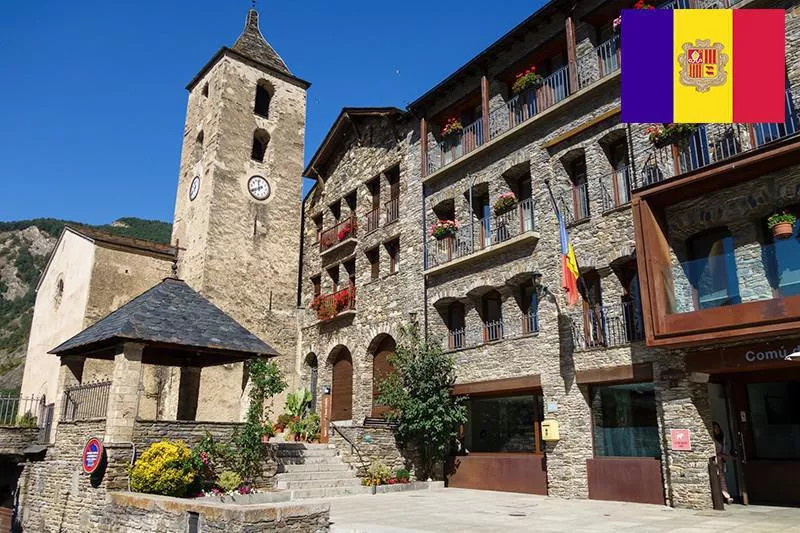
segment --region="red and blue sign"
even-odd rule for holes
[[[99,467],[103,458],[103,446],[100,440],[96,438],[91,438],[87,443],[83,450],[82,461],[83,469],[85,473],[90,474],[94,473]]]

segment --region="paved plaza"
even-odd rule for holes
[[[671,533],[724,531],[749,532],[800,531],[800,509],[756,506],[728,506],[726,511],[697,511],[631,503],[582,500],[568,500],[530,495],[457,489],[440,489],[380,495],[365,495],[331,500],[331,532],[343,533],[495,532],[605,532],[628,531],[640,533],[667,531]]]

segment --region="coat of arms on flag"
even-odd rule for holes
[[[689,86],[694,86],[697,91],[702,93],[709,91],[710,87],[724,85],[727,80],[727,74],[724,69],[729,60],[728,55],[723,53],[724,45],[716,42],[712,47],[710,40],[697,39],[695,43],[686,43],[682,45],[683,52],[677,57],[681,68],[679,80],[682,85]]]

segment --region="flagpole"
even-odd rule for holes
[[[544,182],[547,188],[557,219],[561,219],[561,214],[559,210],[554,196],[551,188],[549,179],[545,177]],[[577,283],[581,285],[585,294],[588,294],[583,278],[580,274],[580,268],[578,264],[578,270]]]

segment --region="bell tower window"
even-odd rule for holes
[[[265,118],[269,118],[269,110],[271,98],[271,93],[270,88],[265,80],[260,80],[256,87],[255,103],[254,112],[257,115]]]
[[[268,133],[264,130],[259,129],[254,133],[251,153],[251,157],[254,161],[263,162],[265,157],[266,151],[270,138]]]

